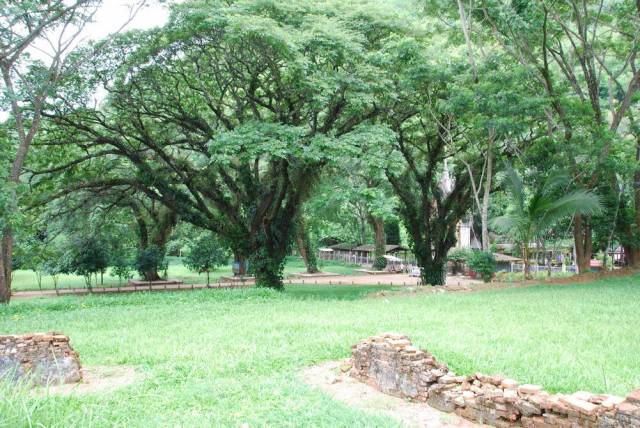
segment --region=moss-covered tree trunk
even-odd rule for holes
[[[0,304],[9,303],[11,296],[12,266],[12,257],[13,237],[10,229],[8,228],[3,231],[3,235],[0,244]]]
[[[439,285],[446,285],[446,262],[441,260],[432,260],[428,262],[423,262],[421,277],[423,285],[430,285],[434,286]]]
[[[421,279],[422,285],[429,285],[434,286],[446,284],[446,257],[441,257],[442,251],[434,251],[430,243],[424,241],[413,246],[414,248],[417,264],[421,267]],[[443,254],[446,254],[447,249]]]
[[[374,270],[382,270],[387,266],[387,262],[384,256],[386,255],[386,237],[384,227],[384,221],[382,218],[371,215],[370,214],[369,221],[374,232],[374,259],[373,266]]]
[[[318,266],[316,253],[311,242],[310,236],[305,222],[303,218],[299,218],[296,233],[296,243],[300,254],[305,264],[307,273],[316,273],[319,271]]]
[[[150,208],[145,208],[135,202],[132,207],[135,216],[138,230],[139,244],[140,250],[144,250],[151,245],[157,247],[164,255],[165,247],[177,222],[177,214],[173,211],[163,206],[156,207],[154,202]],[[162,278],[156,267],[155,269],[144,272],[144,280],[149,282],[162,280]]]
[[[590,271],[590,263],[592,252],[592,236],[590,220],[590,216],[576,215],[574,218],[574,228],[573,232],[574,238],[574,242],[576,253],[576,262],[579,273],[585,273]]]
[[[254,267],[255,283],[257,287],[271,288],[279,290],[285,289],[282,278],[284,261],[284,257],[279,257],[276,255],[266,256],[262,255],[259,259],[254,259],[252,264]]]
[[[251,269],[255,277],[255,283],[257,287],[271,288],[281,290],[284,288],[283,281],[283,273],[287,253],[286,248],[286,244],[282,245],[273,245],[273,243],[266,243],[263,245],[255,247],[255,253],[250,259]]]

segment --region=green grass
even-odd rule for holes
[[[640,385],[640,275],[571,286],[543,286],[464,294],[423,294],[382,298],[365,298],[365,294],[382,287],[316,286],[289,286],[284,293],[255,289],[186,291],[173,293],[144,293],[14,301],[10,306],[0,308],[0,331],[7,333],[54,330],[69,334],[85,365],[134,365],[146,378],[129,387],[114,392],[78,397],[31,397],[18,391],[0,387],[0,425],[9,427],[31,426],[125,426],[129,427],[172,426],[316,426],[336,427],[393,426],[393,421],[350,408],[303,384],[298,376],[302,368],[319,362],[348,357],[351,345],[364,337],[386,331],[407,333],[419,347],[428,349],[459,373],[502,373],[526,383],[541,383],[550,390],[567,392],[581,390],[622,394]]]
[[[175,278],[183,280],[186,284],[192,284],[197,283],[202,284],[206,283],[206,274],[199,274],[189,271],[182,263],[181,259],[176,257],[170,257],[169,262],[168,277]],[[23,270],[14,271],[12,288],[14,291],[35,290],[39,289],[37,282],[36,275],[33,271]],[[329,272],[348,275],[353,273],[360,266],[351,264],[347,264],[336,261],[322,261],[321,269]],[[74,275],[60,275],[58,288],[85,288],[85,280],[82,276]],[[305,266],[301,258],[297,257],[288,257],[284,271],[285,275],[305,271]],[[227,266],[219,269],[211,273],[210,280],[213,283],[219,281],[222,276],[232,276],[231,266]],[[118,278],[110,275],[110,270],[103,277],[105,286],[118,286]],[[47,290],[54,289],[54,284],[51,276],[43,276],[42,283],[42,289]],[[100,287],[100,280],[97,281]]]
[[[531,275],[533,280],[540,281],[546,281],[550,279],[566,278],[576,275],[572,272],[552,272],[550,277],[547,272],[541,271],[538,272],[532,272]],[[505,282],[509,282],[524,281],[524,272],[497,272],[495,277],[496,281]]]

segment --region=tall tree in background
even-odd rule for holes
[[[496,168],[500,163],[498,158],[503,154],[514,155],[514,148],[538,137],[538,122],[541,111],[536,104],[540,104],[539,90],[528,83],[529,75],[523,76],[523,68],[498,47],[482,24],[481,4],[477,1],[457,0],[453,2],[444,2],[437,0],[426,0],[427,20],[437,15],[444,24],[440,22],[435,23],[446,37],[449,49],[464,51],[469,67],[469,72],[463,82],[453,80],[452,84],[458,83],[456,90],[452,90],[457,104],[466,105],[464,114],[468,123],[468,138],[478,139],[477,156],[485,160],[476,168],[466,165],[470,177],[474,205],[479,217],[481,234],[480,239],[483,251],[489,251],[490,243],[489,231],[491,206],[491,196],[495,186]]]
[[[11,297],[12,257],[14,226],[18,216],[18,201],[21,176],[29,150],[39,130],[42,118],[42,108],[48,98],[55,96],[58,83],[79,65],[85,58],[72,58],[70,54],[75,47],[84,27],[92,18],[101,2],[100,0],[78,0],[72,1],[52,0],[44,2],[4,2],[0,7],[0,71],[2,75],[4,98],[11,113],[11,128],[10,137],[14,142],[10,147],[10,165],[0,165],[9,169],[9,174],[0,174],[4,182],[2,188],[4,195],[0,195],[0,226],[2,236],[0,242],[0,303],[7,303]],[[141,1],[131,9],[132,13],[121,29],[126,25],[145,2]],[[44,60],[33,60],[30,50],[37,50]]]
[[[134,187],[126,185],[120,185],[109,180],[98,179],[105,169],[105,164],[101,161],[92,166],[94,176],[93,180],[86,167],[83,171],[84,175],[80,177],[66,175],[52,184],[54,180],[40,181],[33,196],[35,205],[39,205],[55,203],[52,210],[56,210],[56,216],[72,216],[81,211],[92,213],[97,213],[102,216],[112,215],[118,211],[125,214],[131,220],[130,228],[134,231],[137,238],[136,244],[139,252],[143,252],[150,246],[157,248],[163,253],[172,233],[178,222],[178,215],[161,203],[148,197]],[[144,280],[149,281],[159,280],[161,275],[155,270],[144,271]],[[45,173],[45,171],[36,171],[32,177]],[[53,174],[47,170],[46,174]],[[64,190],[55,191],[60,188]]]
[[[31,144],[40,126],[42,105],[61,77],[65,64],[65,54],[74,43],[79,31],[92,14],[94,2],[87,0],[78,0],[71,3],[60,0],[48,2],[20,2],[4,3],[0,8],[0,70],[2,77],[4,96],[12,114],[13,128],[10,136],[17,141],[12,146],[10,173],[4,179],[3,188],[5,205],[0,207],[2,235],[0,243],[0,303],[6,303],[10,300],[11,292],[13,240],[13,224],[16,220],[18,191],[22,170]],[[51,46],[48,64],[30,61],[28,50],[38,42],[45,39]],[[50,34],[56,30],[62,33],[58,36]]]
[[[493,41],[525,67],[547,97],[547,131],[550,139],[561,143],[562,151],[552,161],[571,171],[574,181],[578,187],[593,189],[602,181],[610,183],[610,188],[617,188],[615,171],[609,161],[616,150],[616,143],[628,137],[628,131],[632,126],[619,126],[626,119],[630,124],[636,120],[631,113],[637,101],[636,95],[640,87],[640,69],[637,64],[638,46],[637,34],[640,29],[640,2],[629,0],[615,2],[571,0],[552,3],[539,1],[527,2],[481,1],[477,12],[482,15],[483,28],[489,30]],[[592,251],[592,217],[587,214],[577,214],[573,221],[573,233],[578,267],[581,272],[588,270]],[[630,237],[627,248],[632,264],[640,242]],[[632,201],[636,210],[640,207]]]
[[[396,92],[384,109],[389,113],[384,119],[394,134],[391,138],[380,133],[379,143],[382,148],[386,138],[388,151],[380,150],[378,156],[388,160],[385,173],[399,201],[399,213],[407,229],[418,264],[422,269],[422,280],[424,284],[441,285],[446,281],[445,271],[447,252],[456,243],[456,225],[471,206],[471,186],[468,173],[462,160],[469,152],[470,141],[464,139],[465,123],[461,119],[460,112],[452,101],[453,76],[466,72],[463,67],[448,65],[426,60],[429,56],[427,46],[422,39],[401,40],[393,48],[387,62],[388,78],[393,80]],[[475,161],[470,158],[464,160],[475,165]],[[444,164],[448,159],[448,173]],[[450,180],[442,180],[447,173]],[[368,141],[377,142],[373,136]]]
[[[352,157],[343,161],[338,173],[344,175],[346,185],[339,190],[346,202],[358,211],[361,233],[361,244],[366,243],[364,228],[368,222],[373,234],[373,266],[375,270],[383,270],[386,265],[386,248],[387,242],[385,228],[385,223],[396,217],[395,211],[397,206],[397,201],[384,174],[385,161],[381,162],[378,153],[382,147],[370,142],[361,143],[354,141],[352,145],[359,148],[358,157]],[[360,137],[355,133],[356,139]]]

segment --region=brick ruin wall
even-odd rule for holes
[[[51,332],[20,335],[0,335],[0,381],[7,378],[13,381],[23,380],[39,385],[43,385],[78,382],[82,379],[80,360],[78,354],[71,347],[67,336]]]
[[[624,398],[611,395],[580,392],[569,394],[550,394],[537,385],[524,385],[500,375],[489,376],[480,374],[458,376],[450,370],[445,363],[439,362],[427,352],[415,348],[406,336],[393,333],[388,333],[363,340],[352,347],[352,376],[388,394],[425,403],[444,412],[453,412],[462,417],[479,423],[500,427],[548,428],[552,427],[573,428],[581,427],[614,428],[640,428],[640,390],[633,391]]]

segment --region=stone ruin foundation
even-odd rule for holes
[[[20,335],[0,335],[0,381],[7,378],[12,381],[24,381],[39,385],[47,385],[78,382],[82,379],[81,366],[78,354],[70,346],[68,337],[57,333],[39,333]]]
[[[393,333],[386,333],[379,336],[373,336],[360,342],[352,347],[352,361],[351,376],[376,388],[387,394],[426,403],[435,408],[479,423],[500,427],[548,428],[554,427],[569,428],[640,428],[640,390],[633,391],[624,398],[606,394],[594,394],[587,392],[578,392],[571,394],[550,394],[538,385],[522,384],[500,375],[487,376],[479,373],[461,377],[450,371],[445,363],[439,362],[427,352],[415,348],[406,336]]]

